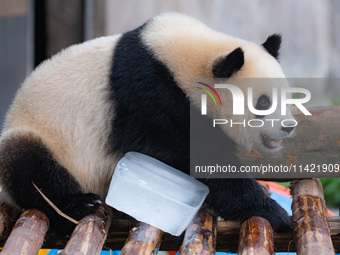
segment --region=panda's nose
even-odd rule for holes
[[[282,127],[281,130],[287,132],[287,133],[291,133],[295,128],[296,127]]]

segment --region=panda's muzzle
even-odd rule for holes
[[[270,149],[276,149],[280,147],[282,143],[282,139],[277,139],[271,138],[265,135],[262,135],[262,142],[264,146]]]

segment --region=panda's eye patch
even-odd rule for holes
[[[271,104],[269,97],[265,95],[261,95],[259,98],[255,107],[255,109],[260,110],[265,110],[269,109],[269,108]],[[262,118],[266,115],[255,115],[256,118]]]
[[[258,110],[265,110],[269,109],[271,102],[270,104],[270,100],[269,97],[265,95],[261,95],[259,98],[255,107]]]

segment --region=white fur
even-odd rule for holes
[[[26,80],[16,95],[7,117],[4,129],[3,138],[16,133],[26,131],[38,135],[50,150],[57,162],[67,169],[79,182],[85,192],[91,192],[105,196],[116,162],[116,157],[108,156],[107,149],[107,138],[111,129],[111,118],[114,110],[108,100],[109,76],[114,48],[119,36],[97,38],[82,44],[73,46],[63,51],[40,65]]]

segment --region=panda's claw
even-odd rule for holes
[[[94,213],[98,208],[100,204],[98,201],[100,201],[100,197],[98,195],[91,193],[85,194],[80,193],[76,194],[71,194],[64,198],[62,203],[59,209],[61,209],[65,214],[78,221],[89,214]],[[54,222],[57,224],[53,224],[57,232],[62,235],[70,235],[75,227],[75,224],[69,221],[62,218],[58,218],[58,222]]]
[[[102,205],[102,201],[99,199],[95,201],[94,202],[100,205],[101,203]]]

